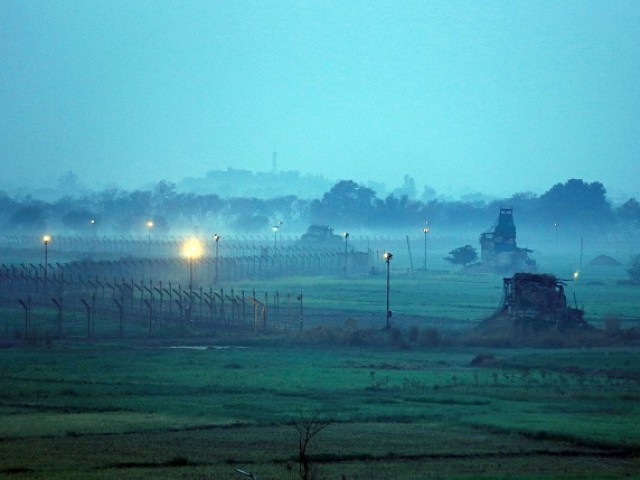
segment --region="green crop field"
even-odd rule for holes
[[[24,311],[16,301],[4,304],[0,320],[0,394],[0,478],[58,479],[165,478],[205,479],[264,478],[367,479],[478,478],[525,479],[640,478],[640,355],[636,335],[624,335],[640,326],[639,286],[628,283],[624,265],[575,267],[563,258],[542,258],[541,270],[565,279],[568,303],[585,309],[585,318],[600,331],[596,341],[559,342],[558,333],[552,342],[578,346],[564,349],[486,348],[493,343],[468,340],[468,332],[496,310],[502,298],[502,274],[461,272],[435,260],[428,271],[411,271],[400,254],[391,268],[390,286],[391,329],[385,330],[385,271],[365,276],[319,277],[289,277],[222,284],[216,287],[265,300],[268,307],[268,328],[254,328],[251,311],[242,320],[228,312],[228,321],[242,327],[225,332],[223,324],[164,324],[159,317],[152,330],[139,318],[126,318],[122,339],[115,316],[95,317],[95,338],[87,341],[87,322],[83,310],[65,310],[62,340],[56,336],[56,311],[51,307],[36,307],[30,316],[32,335],[24,339]],[[325,427],[309,440],[304,458],[299,455],[299,431],[305,427]],[[138,306],[143,298],[134,295],[131,300]]]
[[[7,478],[243,478],[236,468],[265,479],[299,478],[297,422],[315,417],[329,424],[309,442],[310,478],[391,479],[442,478],[630,478],[640,470],[640,353],[632,349],[524,350],[487,350],[453,348],[400,350],[387,348],[284,348],[264,339],[254,339],[250,346],[223,347],[208,344],[172,346],[155,343],[52,344],[49,348],[9,348],[0,350],[2,389],[0,395],[0,476]]]

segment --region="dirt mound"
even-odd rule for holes
[[[590,263],[590,265],[595,266],[616,266],[621,265],[621,263],[613,257],[605,255],[599,255],[593,259]]]

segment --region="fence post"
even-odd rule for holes
[[[87,337],[91,339],[91,306],[83,299],[81,299],[81,301],[84,305],[86,309],[87,315]]]
[[[122,338],[123,334],[123,307],[121,302],[114,298],[113,301],[116,305],[118,309],[119,313],[119,337]]]
[[[31,304],[30,298],[29,296],[26,304],[22,299],[18,299],[18,302],[22,305],[25,310],[25,338],[26,340],[29,336],[30,316]]]
[[[303,328],[303,293],[301,292],[299,296],[297,298],[300,302],[300,319],[299,317],[300,325],[300,333],[302,332]]]
[[[55,304],[58,310],[57,322],[58,332],[58,338],[61,339],[62,337],[62,299],[60,298],[61,299],[52,298],[53,303]]]
[[[149,301],[145,300],[144,299],[144,303],[147,305],[149,313],[149,337],[151,337],[152,333],[152,305]]]

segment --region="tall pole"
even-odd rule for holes
[[[345,248],[344,267],[344,275],[346,278],[347,274],[348,252],[348,243],[349,233],[345,232],[343,235],[345,239]]]
[[[45,246],[45,257],[44,272],[45,288],[48,282],[48,240],[45,240],[44,244]]]
[[[215,272],[214,283],[217,284],[218,282],[218,255],[219,249],[218,251],[220,236],[217,234],[215,234],[214,237],[216,249],[215,250]]]
[[[387,330],[390,326],[390,319],[391,315],[390,306],[390,261],[393,256],[390,252],[385,252],[384,256],[386,263],[386,323]]]
[[[151,257],[152,250],[151,237],[151,231],[154,225],[154,221],[150,220],[146,222],[146,226],[148,230],[148,248],[147,246],[148,252],[148,256]]]
[[[48,244],[51,239],[52,238],[48,235],[44,235],[43,237],[43,241],[45,249],[44,275],[45,291],[47,290],[48,282]]]
[[[277,235],[279,227],[276,225],[275,227],[274,225],[272,229],[274,233],[274,255],[277,250]]]
[[[97,233],[97,227],[96,220],[92,218],[91,220],[90,218],[91,231],[93,237],[92,242],[92,254],[95,254],[97,250],[97,239],[96,241]]]
[[[423,228],[424,238],[424,261],[423,268],[425,272],[427,269],[427,235],[429,231],[429,227],[425,227]]]
[[[193,262],[201,256],[203,252],[203,247],[199,240],[195,238],[191,238],[185,243],[183,251],[188,260],[189,264],[189,291],[190,303],[189,307],[191,308],[193,301]]]

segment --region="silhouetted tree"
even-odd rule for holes
[[[636,254],[631,256],[629,269],[628,267],[627,272],[633,281],[640,281],[640,254]]]
[[[298,418],[292,422],[298,434],[298,458],[300,469],[300,475],[303,480],[307,480],[311,478],[311,462],[307,452],[310,441],[319,433],[333,423],[333,419],[324,417],[318,412],[311,414],[306,414],[300,410]]]
[[[147,220],[152,217],[152,213],[151,192],[138,190],[128,193],[124,192],[115,199],[114,210],[110,212],[109,219],[110,217],[113,226],[118,230],[125,232],[134,232],[139,231]]]
[[[92,211],[84,209],[78,209],[74,210],[71,210],[62,215],[61,221],[65,228],[77,233],[87,233],[91,231],[91,225],[90,220],[99,217],[96,213]]]
[[[606,198],[606,190],[600,182],[587,183],[578,179],[571,179],[563,184],[558,183],[540,197],[539,202],[542,211],[549,220],[555,220],[571,224],[580,224],[594,228],[599,228],[602,224],[610,222],[613,218],[611,206]]]
[[[34,201],[27,204],[16,210],[9,218],[9,225],[14,229],[29,232],[42,232],[46,227],[46,215],[44,202],[38,202]]]
[[[465,245],[465,246],[457,248],[449,252],[449,257],[443,258],[454,265],[463,265],[464,268],[469,264],[473,263],[478,260],[478,255],[477,250],[473,247],[469,245]]]
[[[257,198],[233,198],[227,200],[227,204],[223,213],[228,223],[231,227],[247,233],[260,233],[269,234],[269,220],[270,214],[269,210],[266,206],[265,201]]]
[[[4,192],[0,192],[0,216],[8,218],[20,207],[19,203],[10,197]]]
[[[413,201],[406,195],[399,197],[392,195],[388,195],[384,201],[377,199],[375,201],[375,214],[372,218],[371,224],[387,226],[407,226],[422,224],[422,211],[424,206],[421,202]]]
[[[629,200],[616,209],[616,216],[620,222],[628,224],[633,227],[640,227],[640,205],[635,198],[630,198]]]
[[[343,225],[366,226],[369,222],[374,212],[374,200],[376,196],[375,192],[370,188],[364,187],[351,180],[343,180],[334,185],[329,192],[325,193],[320,201],[313,201],[311,207],[312,222],[330,225],[340,224]]]

